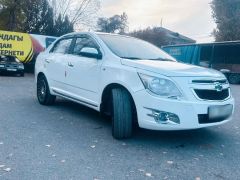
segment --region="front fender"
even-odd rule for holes
[[[102,95],[106,87],[107,87],[112,84],[117,84],[122,86],[127,89],[134,99],[134,93],[142,90],[145,89],[141,81],[135,68],[131,68],[127,67],[120,70],[118,69],[120,68],[106,68],[106,69],[102,74],[101,78],[101,82],[102,86],[101,85],[100,91],[99,102],[101,102]]]

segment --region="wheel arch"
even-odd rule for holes
[[[39,72],[37,75],[37,80],[40,76],[44,76],[46,78],[45,74],[43,72]]]
[[[135,118],[134,118],[137,123],[137,114],[136,105],[133,97],[131,92],[128,88],[121,84],[117,83],[113,83],[109,84],[103,89],[101,99],[100,108],[100,112],[103,113],[105,112],[103,111],[107,111],[107,113],[110,113],[111,109],[109,109],[111,104],[108,103],[112,103],[112,89],[117,88],[121,88],[127,91],[129,95],[130,96],[134,111],[133,113],[135,114]]]
[[[44,72],[40,71],[41,72],[37,72],[39,73],[35,76],[36,80],[36,84],[40,76],[41,78],[41,76],[44,77],[47,81],[48,85],[50,89],[51,94],[54,94],[54,92],[52,91],[50,83],[47,77]]]

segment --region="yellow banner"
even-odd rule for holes
[[[32,42],[31,37],[29,34],[23,33],[14,32],[2,31],[0,29],[0,55],[13,56],[17,58],[22,62],[26,63],[31,61],[34,55]]]

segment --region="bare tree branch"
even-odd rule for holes
[[[70,22],[74,25],[75,29],[78,28],[78,30],[80,26],[83,26],[88,28],[92,28],[95,26],[93,22],[95,21],[97,17],[96,16],[97,13],[100,8],[100,0],[53,0],[49,0],[50,4],[54,6],[55,14],[55,18],[56,20],[60,14],[62,19],[66,18],[64,17],[67,16],[68,16]]]

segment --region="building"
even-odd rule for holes
[[[156,30],[160,32],[162,32],[166,34],[166,38],[167,38],[168,45],[172,45],[185,44],[191,44],[196,43],[196,40],[194,40],[190,38],[180,34],[176,32],[174,32],[165,28],[161,27],[157,27]]]
[[[227,42],[204,43],[196,44],[187,44],[177,45],[163,46],[162,49],[174,57],[179,61],[182,62],[201,66],[218,70],[224,73],[228,79],[231,84],[239,84],[240,82],[240,41],[231,41]]]

